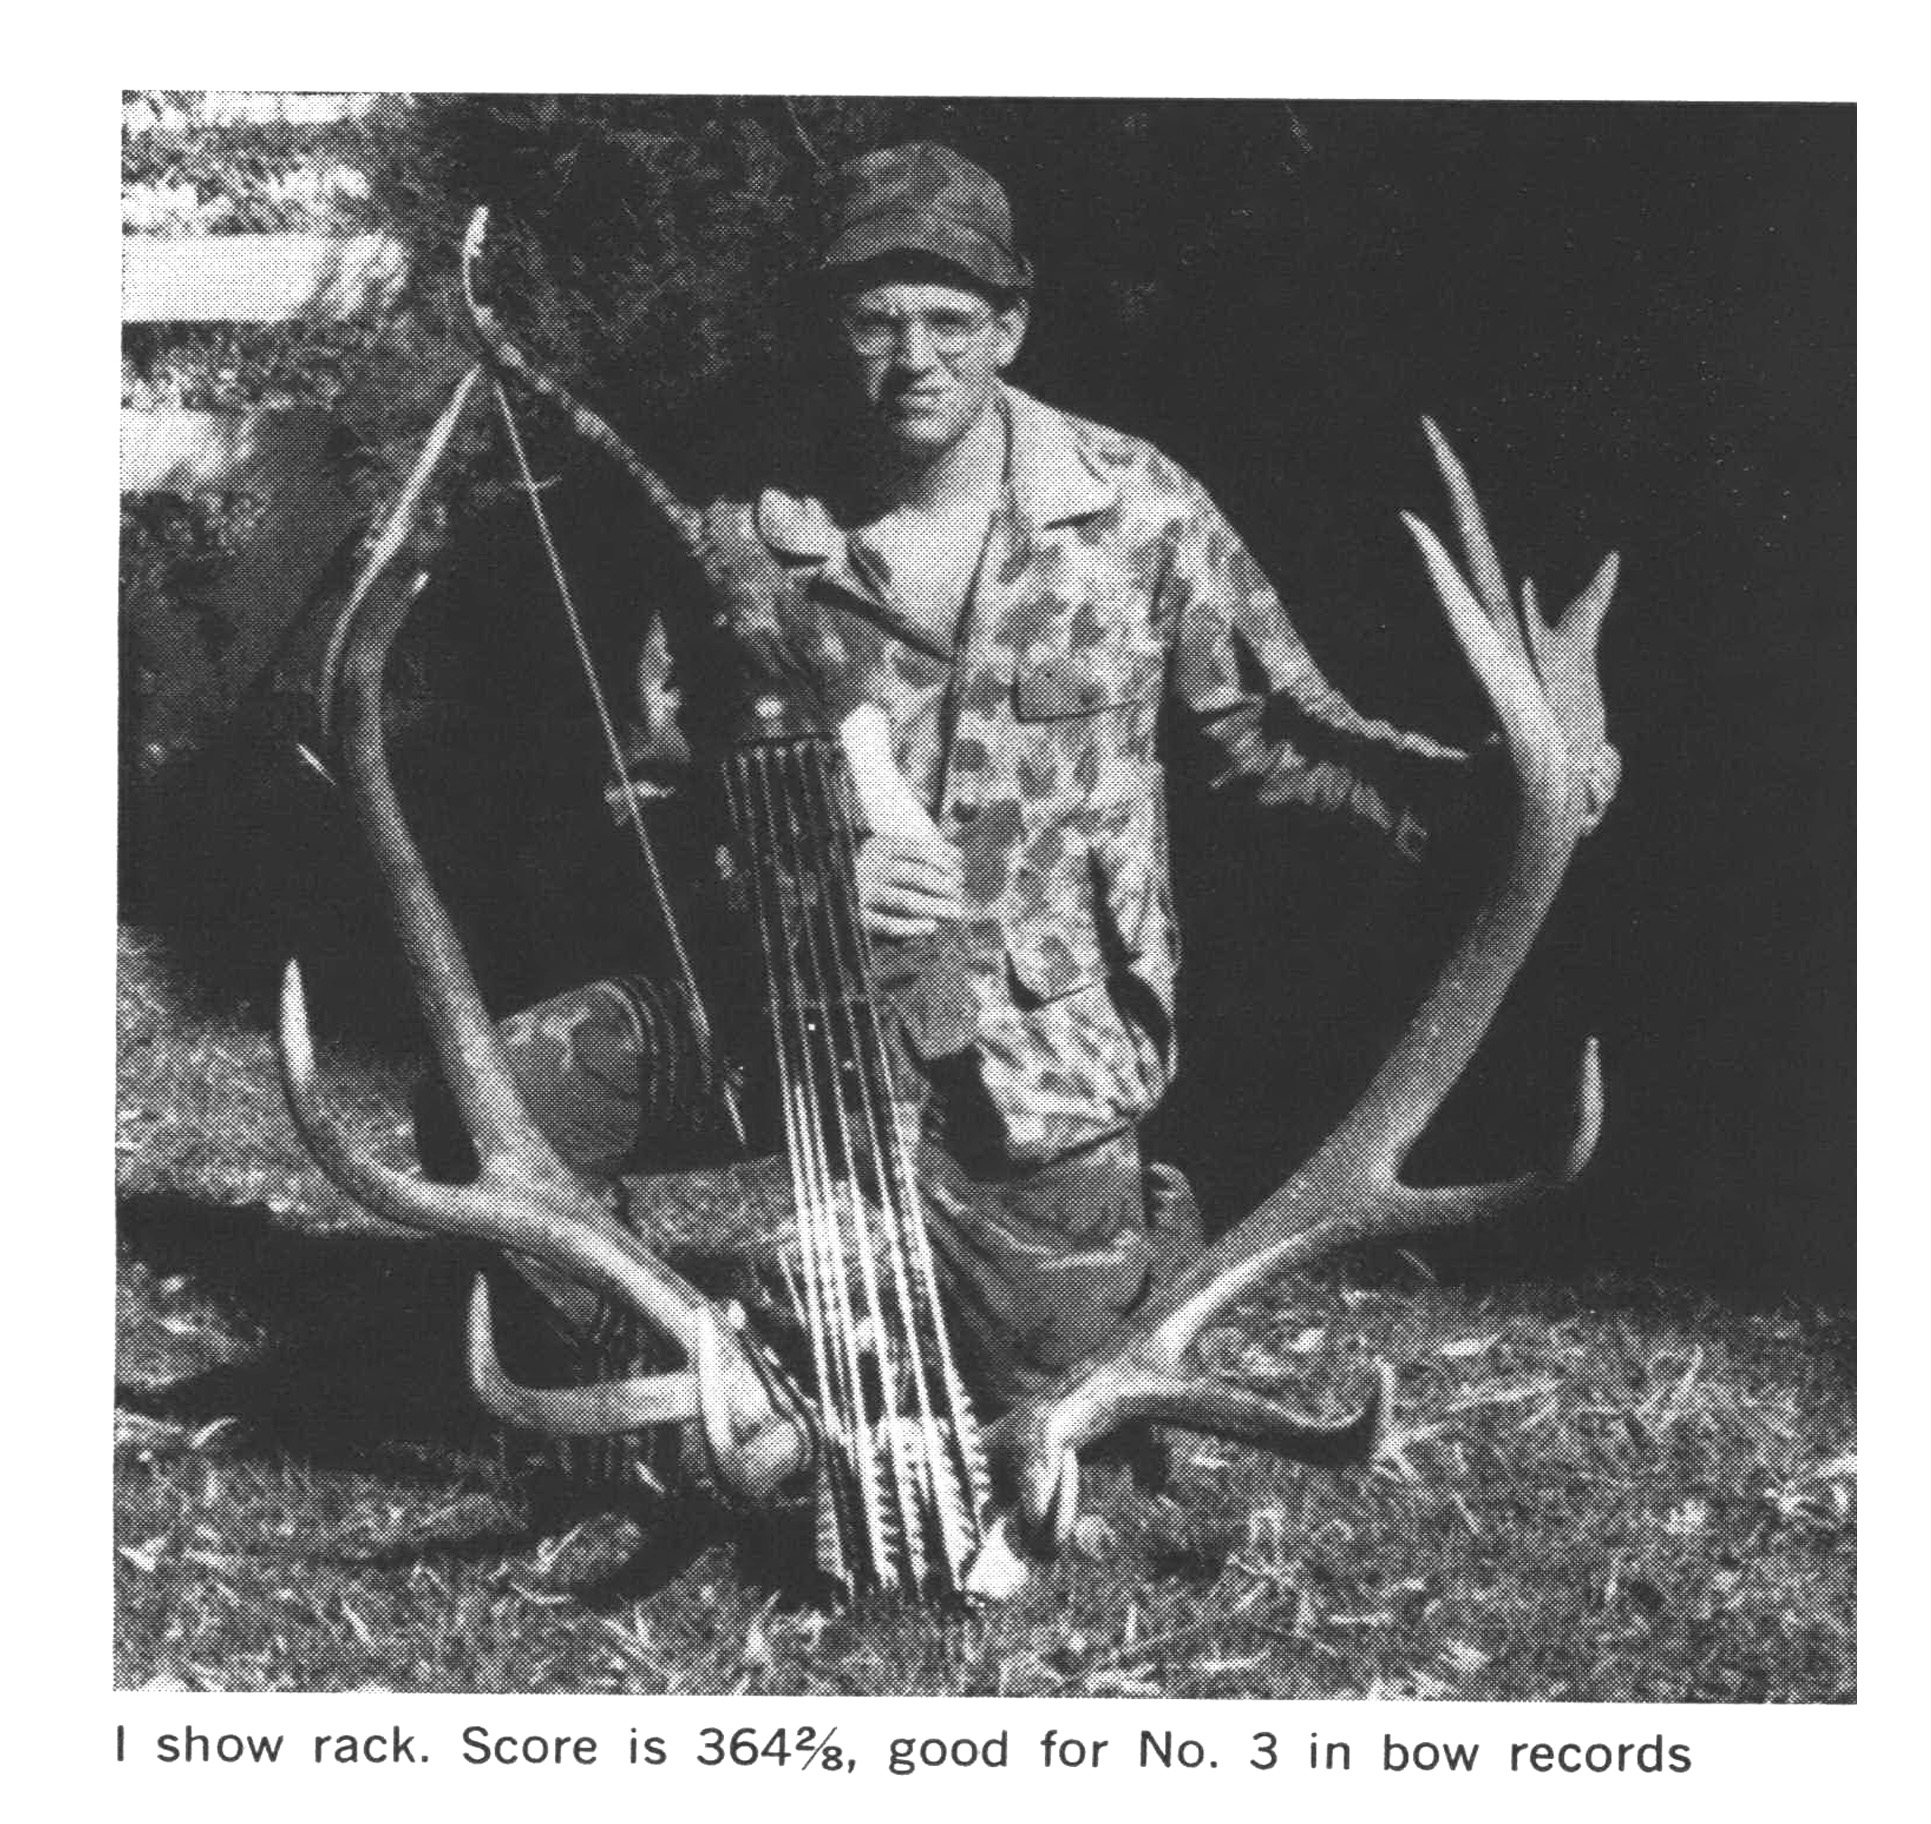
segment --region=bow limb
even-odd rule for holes
[[[492,390],[590,696],[615,781],[636,840],[701,1052],[708,1060],[715,1057],[712,1025],[659,862],[634,793],[630,790],[622,746],[520,430],[504,386],[498,378]],[[703,559],[702,516],[677,496],[607,421],[522,355],[476,291],[475,272],[487,223],[487,208],[473,213],[462,250],[462,281],[466,304],[489,360],[499,373],[507,372],[564,411],[580,434],[616,461],[635,480],[689,550]],[[726,1072],[715,1071],[725,1113],[740,1147],[748,1142],[740,1104]]]
[[[701,512],[680,497],[603,416],[577,397],[560,381],[538,367],[515,345],[493,311],[478,296],[475,279],[488,220],[487,207],[477,207],[469,221],[462,252],[462,281],[465,303],[489,363],[500,373],[508,374],[565,413],[577,431],[619,465],[643,491],[687,548],[702,554]]]

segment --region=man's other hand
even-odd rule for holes
[[[1582,834],[1586,836],[1592,833],[1602,822],[1615,796],[1621,779],[1622,763],[1620,753],[1614,745],[1605,740],[1599,743],[1585,769],[1585,811]]]
[[[943,923],[955,922],[964,916],[963,867],[959,851],[934,829],[930,833],[883,831],[866,836],[859,847],[856,870],[858,895],[865,928],[874,937],[900,939],[929,935]]]

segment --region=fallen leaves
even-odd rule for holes
[[[1439,1409],[1445,1416],[1485,1408],[1522,1404],[1557,1392],[1564,1383],[1556,1377],[1542,1377],[1537,1379],[1472,1390],[1455,1398]]]
[[[1757,1315],[1623,1291],[1585,1310],[1561,1288],[1467,1291],[1401,1277],[1394,1286],[1329,1283],[1257,1299],[1216,1340],[1220,1366],[1278,1376],[1311,1404],[1354,1380],[1367,1353],[1401,1364],[1401,1405],[1388,1459],[1376,1474],[1282,1465],[1233,1444],[1184,1448],[1178,1502],[1147,1500],[1103,1475],[1072,1546],[995,1610],[945,1619],[916,1609],[772,1610],[755,1561],[720,1543],[684,1572],[658,1574],[653,1533],[637,1525],[528,1537],[471,1440],[437,1439],[429,1450],[373,1435],[361,1461],[328,1461],[244,1412],[174,1421],[119,1413],[119,1676],[126,1687],[540,1689],[1165,1695],[1512,1697],[1843,1696],[1854,1678],[1850,1557],[1857,1502],[1845,1350],[1800,1324],[1776,1341]],[[264,1036],[196,1027],[172,1004],[159,1016],[195,1039],[165,1059],[149,1044],[125,1080],[128,1191],[192,1189],[228,1209],[246,1186],[271,1197],[290,1148]],[[196,1329],[230,1314],[172,1259],[124,1267],[125,1332],[179,1356],[207,1348]],[[229,1141],[193,1152],[206,1089],[246,1080]],[[374,1140],[395,1144],[398,1102],[383,1084],[358,1079],[347,1101]],[[298,1211],[284,1235],[351,1234]]]
[[[1492,1655],[1462,1640],[1451,1640],[1444,1643],[1436,1655],[1437,1660],[1455,1673],[1465,1678],[1486,1670],[1494,1660]]]
[[[1711,1511],[1709,1502],[1698,1496],[1691,1496],[1670,1510],[1661,1523],[1661,1530],[1670,1537],[1683,1538],[1702,1534],[1709,1529]]]
[[[127,1562],[144,1576],[153,1576],[159,1568],[162,1549],[167,1542],[167,1534],[161,1534],[138,1545],[124,1545],[117,1547],[117,1555]]]

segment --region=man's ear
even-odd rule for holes
[[[998,369],[1003,373],[1017,357],[1023,344],[1029,324],[1029,301],[1023,296],[997,314],[999,332],[998,355]]]

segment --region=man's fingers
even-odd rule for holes
[[[897,868],[884,873],[879,880],[879,888],[903,894],[928,897],[953,905],[962,904],[962,884],[958,878],[945,874],[911,868]]]
[[[867,838],[858,855],[857,880],[861,909],[867,931],[874,937],[901,939],[929,936],[944,924],[956,922],[965,915],[962,858],[944,839],[875,833]]]
[[[894,879],[927,879],[953,886],[963,883],[963,865],[955,850],[947,850],[939,853],[923,850],[905,850],[880,858],[887,877]]]
[[[888,910],[907,917],[957,917],[963,914],[963,866],[956,850],[945,844],[909,843],[875,835],[867,840],[858,856],[857,875],[861,903],[868,909]]]
[[[902,885],[955,894],[963,887],[963,871],[904,855],[881,854],[861,856],[857,872],[861,884]]]
[[[1591,832],[1603,820],[1615,797],[1620,783],[1622,768],[1620,753],[1611,743],[1603,742],[1591,758],[1585,777],[1585,833]]]
[[[956,918],[963,915],[965,907],[960,895],[919,880],[888,880],[877,884],[872,890],[861,894],[861,899],[867,907],[907,917]]]
[[[930,919],[901,917],[878,910],[867,909],[865,916],[866,929],[872,936],[893,939],[905,939],[932,935],[939,928],[938,921]]]

